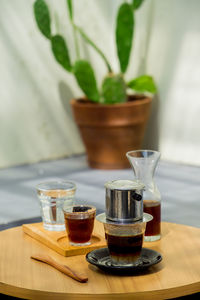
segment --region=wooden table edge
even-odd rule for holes
[[[95,299],[102,299],[106,300],[119,299],[135,300],[164,299],[171,299],[175,298],[194,294],[200,292],[200,282],[198,285],[194,284],[183,285],[186,289],[183,294],[183,286],[167,289],[151,291],[147,291],[131,293],[119,293],[95,294]],[[0,282],[0,292],[3,294],[14,297],[18,297],[24,299],[53,299],[60,300],[64,299],[73,300],[94,299],[94,294],[72,293],[67,293],[50,292],[39,290],[33,290],[20,287],[13,286]],[[12,286],[12,291],[11,289]]]

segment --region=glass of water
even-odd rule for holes
[[[76,184],[71,181],[64,181],[60,180],[58,181],[50,181],[41,183],[36,186],[37,194],[40,201],[41,214],[44,228],[47,230],[56,231],[65,231],[65,223],[64,218],[63,209],[69,206],[74,205],[76,188]]]

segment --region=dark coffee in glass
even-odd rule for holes
[[[76,205],[72,206],[64,209],[65,226],[70,244],[74,246],[80,246],[89,245],[91,242],[91,238],[94,226],[94,222],[96,213],[96,208],[92,206]]]
[[[135,222],[137,223],[121,224],[118,223],[114,224],[104,223],[105,235],[109,252],[111,258],[112,264],[121,265],[126,265],[133,264],[138,261],[141,254],[143,242],[145,228],[146,226],[146,222]]]
[[[144,210],[144,212],[152,215],[153,216],[153,220],[152,220],[146,225],[145,236],[160,236],[161,232],[161,204],[159,201],[149,200],[144,200],[143,204]]]
[[[143,240],[143,235],[142,233],[137,235],[114,235],[107,233],[106,236],[108,248],[113,261],[117,263],[124,264],[128,264],[137,261],[140,256],[142,248]]]

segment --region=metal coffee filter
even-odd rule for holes
[[[106,192],[106,218],[111,221],[122,223],[134,222],[140,220],[142,220],[143,216],[143,191],[145,186],[141,181],[135,180],[113,180],[115,181],[110,181],[105,184]]]

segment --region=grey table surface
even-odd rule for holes
[[[13,226],[34,220],[40,220],[40,208],[35,189],[36,185],[41,182],[52,179],[61,179],[72,180],[77,184],[76,203],[88,203],[96,206],[99,213],[105,210],[105,192],[104,183],[109,180],[120,179],[133,179],[134,175],[132,169],[116,170],[105,170],[89,169],[85,156],[77,156],[64,159],[14,167],[0,170],[0,229],[6,229],[10,224]],[[160,160],[155,175],[155,180],[162,196],[162,221],[164,221],[200,227],[200,167],[177,164]]]

